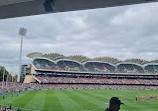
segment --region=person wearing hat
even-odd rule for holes
[[[121,104],[125,104],[123,103],[122,103],[120,99],[117,97],[113,97],[110,99],[109,108],[105,109],[105,111],[119,111],[120,107]]]

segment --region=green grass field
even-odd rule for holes
[[[17,109],[17,107],[22,108],[22,111],[72,111],[86,111],[84,110],[91,111],[104,111],[107,106],[108,108],[108,105],[109,101],[112,96],[116,96],[120,98],[125,104],[121,106],[121,107],[120,111],[158,111],[158,102],[155,100],[147,102],[146,100],[143,102],[139,101],[135,103],[135,96],[141,94],[145,95],[152,94],[158,94],[158,91],[146,90],[132,90],[104,89],[75,89],[77,90],[71,89],[67,89],[63,90],[56,90],[38,91],[34,91],[24,92],[26,93],[21,92],[17,98],[15,94],[13,97],[8,93],[5,99],[3,100],[1,95],[0,100],[0,104],[7,105],[11,104],[13,105],[13,109]],[[126,102],[125,99],[126,95],[128,99]]]

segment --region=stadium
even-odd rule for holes
[[[0,24],[0,40],[1,44],[0,49],[0,66],[0,111],[103,111],[107,108],[111,111],[158,111],[158,58],[157,51],[157,36],[156,23],[157,7],[156,3],[158,0],[102,0],[0,0],[0,18],[2,22]],[[119,105],[115,102],[113,103],[114,107],[120,107],[116,110],[110,109],[111,103],[111,98],[118,97]],[[20,27],[19,33],[21,40],[21,44],[18,44],[19,42],[16,37],[15,30],[19,26],[24,26],[27,28]],[[128,8],[125,6],[136,4],[143,4],[147,3],[150,5],[143,5]],[[107,10],[94,10],[98,8],[105,8],[107,7],[115,7]],[[90,9],[94,9],[91,13],[90,11],[76,12],[79,10],[87,10]],[[32,15],[46,14],[42,16],[31,17]],[[53,53],[42,53],[47,50]],[[27,18],[18,18],[24,16],[31,16]],[[68,12],[70,11],[75,13],[60,13],[63,12]],[[25,39],[24,48],[23,45],[23,39]],[[18,62],[19,64],[19,69],[17,73]],[[75,53],[81,55],[70,55]],[[111,55],[108,58],[105,54]],[[18,51],[19,47],[20,45],[20,54]],[[19,61],[18,61],[18,57],[17,53],[19,53]],[[26,56],[29,62],[26,62]],[[16,19],[8,20],[11,18],[15,18]],[[146,59],[139,59],[139,57],[144,58]],[[85,52],[89,52],[86,54],[82,54]],[[25,48],[24,52],[21,51]],[[51,13],[55,15],[50,15]],[[13,75],[13,70],[15,71]]]
[[[124,110],[131,110],[131,106],[136,106],[132,108],[136,111],[140,108],[144,111],[149,107],[154,111],[158,110],[157,109],[157,101],[158,79],[158,65],[157,60],[148,61],[139,59],[132,59],[120,60],[116,58],[108,57],[102,57],[90,58],[85,56],[79,55],[75,55],[67,56],[57,53],[46,53],[34,52],[27,55],[30,60],[30,64],[26,65],[27,69],[24,81],[21,83],[4,82],[6,83],[1,82],[1,86],[4,85],[3,89],[1,91],[1,100],[0,105],[5,106],[13,105],[12,109],[20,108],[21,110],[28,111],[35,111],[39,110],[46,111],[59,111],[64,110],[75,111],[93,111],[91,110],[100,111],[104,110],[108,105],[109,99],[114,96],[118,96],[126,104],[120,107]],[[134,99],[138,96],[138,102]],[[145,105],[150,103],[150,107]],[[3,97],[5,91],[6,97]],[[98,103],[93,103],[92,101],[96,101]],[[40,103],[42,106],[38,107]],[[47,101],[43,100],[47,98]],[[141,98],[146,98],[145,100]]]
[[[94,87],[95,85],[98,89],[100,84],[103,88],[105,84],[107,88],[108,86],[112,87],[115,87],[127,85],[131,85],[131,87],[138,87],[138,89],[150,89],[157,90],[158,86],[158,74],[157,69],[158,71],[158,65],[157,60],[147,61],[139,59],[129,59],[122,61],[116,58],[108,57],[101,57],[91,58],[80,55],[75,55],[65,56],[61,54],[55,53],[48,53],[50,54],[44,53],[35,52],[27,55],[27,57],[31,59],[31,64],[29,70],[30,73],[27,75],[25,77],[24,83],[29,83],[50,84],[55,84],[55,85],[59,84],[63,87],[60,87],[61,89],[65,87],[63,86],[66,84],[73,85],[71,86],[75,85],[76,88],[80,88],[80,86],[84,85],[83,89],[87,84],[87,87]]]

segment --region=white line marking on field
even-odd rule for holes
[[[92,109],[86,110],[89,111],[90,111],[102,108],[106,106],[107,105],[109,104],[107,103],[103,103],[106,105]]]

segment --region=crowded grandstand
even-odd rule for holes
[[[49,89],[72,88],[113,88],[129,88],[134,89],[132,88],[141,89],[154,89],[154,90],[158,89],[158,64],[156,60],[149,61],[138,59],[132,59],[120,60],[116,58],[108,57],[99,57],[93,58],[93,59],[85,56],[79,55],[64,56],[64,55],[56,53],[46,53],[48,54],[38,52],[34,52],[27,55],[27,57],[29,57],[31,61],[31,65],[29,65],[30,69],[26,76],[25,75],[24,83],[28,83],[33,85],[37,83],[39,87],[35,89],[42,89],[43,85],[47,85],[48,86],[43,88],[47,88]]]
[[[88,57],[79,55],[69,56],[65,56],[61,54],[55,53],[45,54],[37,52],[26,55],[30,58],[31,62],[32,63],[27,66],[29,70],[25,76],[23,83],[16,83],[12,84],[11,82],[5,83],[3,85],[4,86],[6,86],[7,83],[7,87],[5,87],[3,87],[3,91],[8,91],[21,90],[39,90],[60,89],[139,89],[154,90],[158,90],[158,65],[157,60],[148,61],[139,59],[128,59],[123,61],[115,58],[109,57],[99,57],[93,58],[93,59]],[[0,85],[3,86],[1,81]]]
[[[70,56],[65,56],[61,54],[56,53],[44,54],[37,52],[26,55],[31,59],[31,64],[35,69],[35,71],[47,71],[58,72],[62,71],[71,72],[92,73],[99,73],[103,74],[110,73],[112,74],[117,73],[122,73],[141,74],[145,74],[150,75],[148,74],[156,75],[158,72],[157,73],[158,67],[158,61],[154,60],[155,61],[149,61],[138,59],[134,59],[120,60],[115,58],[109,57],[100,57],[94,58],[92,59],[85,56],[78,55]]]
[[[128,59],[123,61],[115,58],[109,57],[101,57],[91,58],[84,56],[79,55],[69,56],[65,56],[61,54],[56,53],[44,54],[37,52],[26,55],[31,59],[31,64],[27,64],[27,69],[24,81],[19,83],[13,82],[0,82],[1,90],[1,96],[5,99],[6,94],[12,94],[9,96],[13,97],[14,94],[18,97],[19,94],[25,94],[25,91],[29,92],[35,90],[49,90],[56,89],[54,90],[60,89],[58,90],[65,89],[122,89],[126,89],[149,90],[158,90],[158,65],[157,60],[149,61],[138,59]],[[11,111],[11,103],[8,108]],[[19,108],[14,106],[14,110]],[[1,105],[5,108],[7,106]],[[13,93],[7,93],[11,91]]]

